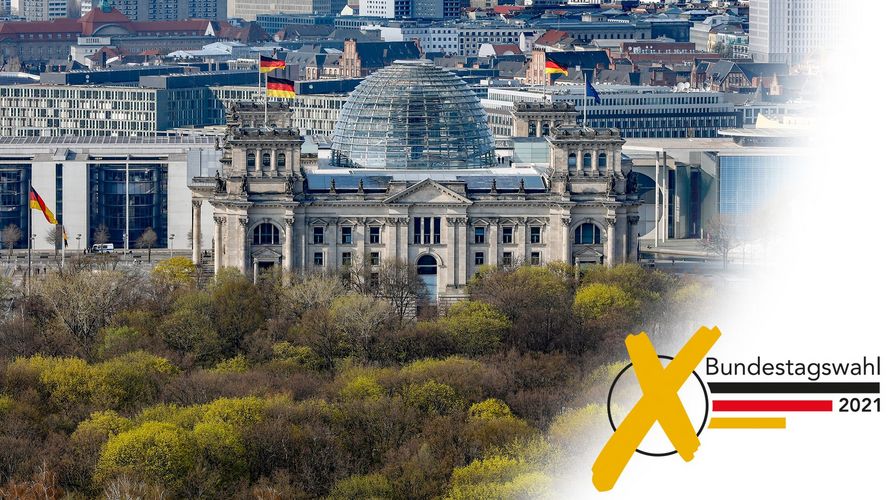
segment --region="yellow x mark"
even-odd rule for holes
[[[609,439],[592,466],[592,481],[597,490],[606,491],[612,488],[633,454],[657,420],[681,457],[686,461],[691,461],[700,444],[694,428],[677,394],[679,390],[720,336],[719,329],[702,327],[693,335],[676,356],[666,367],[662,367],[654,347],[645,332],[627,337],[626,344],[629,356],[642,390],[642,396]]]

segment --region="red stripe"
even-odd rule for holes
[[[295,92],[295,88],[294,85],[281,84],[269,82],[267,86],[268,90],[278,90],[291,92]]]
[[[807,412],[832,411],[833,405],[833,400],[714,400],[712,403],[712,411],[719,412],[723,411],[728,412],[747,412],[766,411],[770,412],[803,411]]]
[[[261,63],[261,67],[267,68],[272,67],[278,67],[282,68],[286,66],[284,61],[280,61],[270,62],[262,61]]]

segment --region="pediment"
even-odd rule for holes
[[[430,179],[426,179],[411,186],[406,189],[387,198],[384,202],[388,203],[411,204],[449,204],[470,205],[472,201],[456,192]]]

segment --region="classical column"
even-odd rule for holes
[[[615,232],[616,219],[614,215],[611,215],[606,218],[607,227],[606,258],[608,267],[613,267],[618,263],[616,262],[619,242],[617,240]]]
[[[406,217],[404,218],[398,218],[398,257],[399,261],[410,265],[409,258],[409,232],[408,225],[410,219]]]
[[[576,163],[575,170],[578,175],[581,175],[583,172],[583,151],[582,149],[578,149],[576,153]]]
[[[365,250],[366,228],[367,220],[364,218],[359,218],[354,230],[353,240],[356,250],[352,260],[356,263],[363,262],[365,258]]]
[[[527,263],[529,258],[528,251],[527,231],[528,219],[523,217],[519,219],[519,222],[516,229],[515,240],[514,240],[518,245],[518,249],[516,257],[516,260],[523,263]]]
[[[570,233],[571,217],[562,217],[561,221],[563,226],[562,247],[562,259],[565,263],[569,264],[573,264],[571,257],[571,246]]]
[[[224,247],[223,236],[223,228],[226,221],[226,218],[222,216],[214,216],[215,229],[214,242],[214,272],[218,274],[223,265],[223,251]]]
[[[455,226],[457,222],[456,218],[446,217],[446,233],[444,241],[446,245],[445,252],[446,282],[446,286],[451,288],[457,285],[457,273],[456,256],[457,246]]]
[[[540,119],[536,121],[536,137],[542,137],[542,119],[541,121]]]
[[[489,255],[488,264],[496,266],[499,264],[499,260],[497,251],[498,247],[498,220],[491,217],[489,227]]]
[[[249,241],[247,237],[247,227],[249,223],[249,217],[238,217],[239,227],[239,234],[241,254],[239,269],[246,277],[248,272],[250,258],[249,253]]]
[[[335,219],[333,223],[326,226],[326,230],[328,234],[328,257],[327,268],[334,271],[337,267],[337,249],[339,233],[339,225]]]
[[[629,233],[627,255],[630,262],[635,263],[639,261],[638,247],[639,243],[638,235],[638,223],[640,219],[639,215],[628,215],[628,231]]]
[[[616,214],[615,233],[616,240],[615,251],[616,258],[615,265],[626,263],[627,258],[627,230],[628,226],[626,213],[622,210]]]
[[[387,218],[385,227],[384,228],[385,248],[384,250],[386,259],[393,260],[398,258],[398,218]]]
[[[284,217],[284,242],[282,266],[282,270],[285,281],[289,280],[289,276],[293,270],[293,249],[294,245],[293,238],[293,229],[294,219],[291,217]]]
[[[308,248],[307,247],[308,243],[307,238],[308,231],[306,218],[304,213],[297,213],[294,226],[298,231],[297,238],[298,236],[299,252],[295,259],[296,265],[301,272],[305,271],[307,265],[306,261]]]
[[[200,266],[201,262],[201,209],[202,201],[199,199],[193,199],[192,202],[192,246],[192,259],[195,265]]]
[[[457,285],[461,287],[465,286],[468,278],[467,274],[468,264],[470,257],[468,254],[468,239],[471,228],[468,224],[468,218],[459,218],[456,227],[458,247],[457,248],[457,265],[458,269],[457,273],[458,277]]]

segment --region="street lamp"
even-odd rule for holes
[[[173,256],[173,241],[175,236],[176,235],[171,233],[169,237],[170,242],[168,246],[171,259]]]

